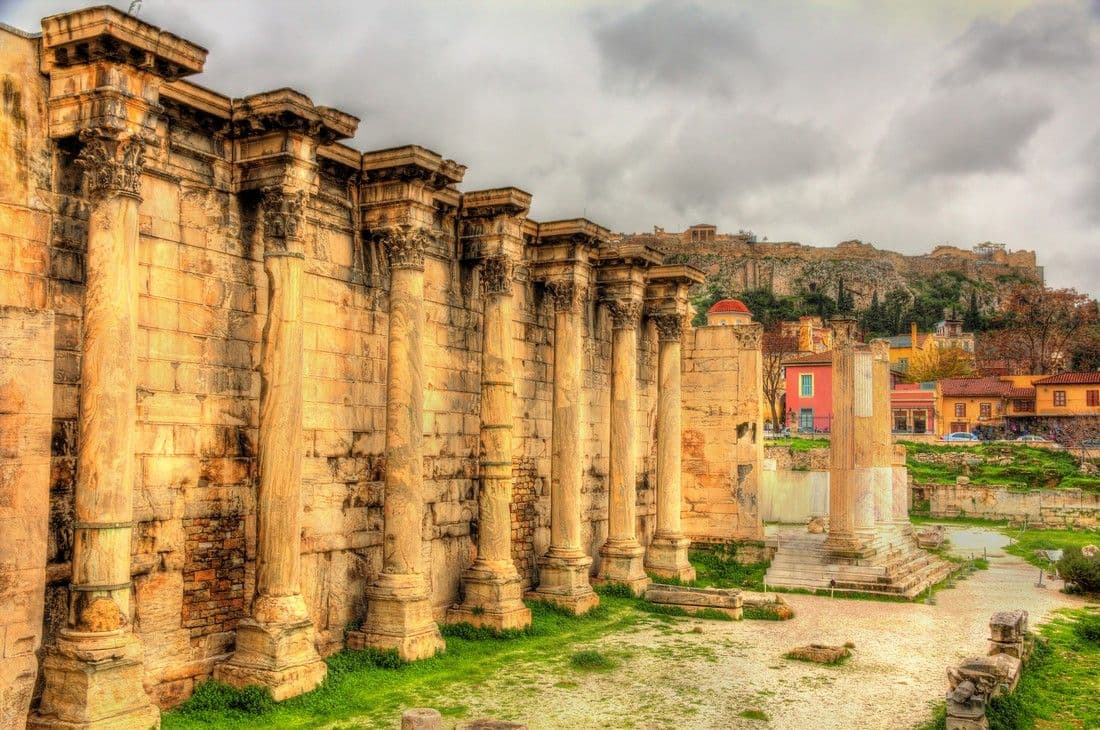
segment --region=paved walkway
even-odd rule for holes
[[[981,554],[983,548],[990,553],[990,570],[978,572],[952,589],[938,592],[936,605],[876,602],[798,595],[787,596],[798,615],[789,622],[748,621],[733,623],[694,620],[606,636],[592,646],[621,659],[619,668],[607,674],[579,675],[564,663],[506,667],[474,692],[448,699],[470,708],[468,716],[510,717],[535,728],[790,728],[799,730],[905,728],[923,722],[945,690],[945,667],[966,656],[985,653],[989,616],[996,610],[1023,608],[1029,611],[1033,624],[1057,608],[1083,604],[1079,599],[1059,593],[1056,586],[1036,588],[1037,569],[1000,550],[1008,539],[991,529],[951,527],[952,545]],[[793,646],[813,642],[840,644],[855,642],[854,656],[842,666],[826,667],[787,660],[782,655]],[[767,713],[768,721],[745,719],[741,714],[754,709]]]

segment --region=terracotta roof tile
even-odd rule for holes
[[[982,396],[994,396],[1005,397],[1009,391],[1013,389],[1011,383],[995,378],[984,377],[986,378],[960,378],[946,379],[939,381],[943,395],[953,397]]]
[[[1034,381],[1035,385],[1074,384],[1100,384],[1100,372],[1069,372],[1050,376]]]
[[[709,308],[707,314],[714,313],[723,313],[730,312],[751,314],[750,310],[739,300],[732,299],[724,299],[717,302]]]

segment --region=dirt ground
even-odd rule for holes
[[[487,716],[526,723],[531,728],[837,728],[908,728],[926,720],[946,689],[945,668],[965,656],[985,653],[989,616],[996,610],[1025,608],[1034,624],[1056,609],[1083,603],[1058,591],[1060,584],[1036,587],[1037,569],[999,550],[1008,540],[993,530],[951,527],[952,544],[963,554],[989,552],[990,567],[936,594],[936,604],[879,602],[798,595],[786,596],[798,614],[788,622],[753,621],[725,622],[686,620],[606,636],[590,645],[619,661],[614,671],[595,674],[580,673],[569,666],[567,657],[536,664],[504,667],[472,693],[440,698],[442,703],[465,708],[467,718]],[[794,646],[812,642],[838,644],[855,642],[853,657],[841,666],[827,667],[782,658]],[[768,720],[748,719],[741,714],[755,710],[766,714]]]

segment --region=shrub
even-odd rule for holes
[[[1087,614],[1080,617],[1073,625],[1073,632],[1079,638],[1091,644],[1100,645],[1100,614]]]
[[[223,712],[229,710],[234,710],[247,715],[259,715],[273,708],[275,703],[268,688],[256,685],[246,686],[240,690],[210,679],[199,684],[192,696],[180,709],[184,712],[197,712],[208,711]]]
[[[614,668],[616,663],[598,651],[594,650],[582,650],[574,653],[571,657],[570,662],[573,667],[580,670],[591,671],[606,671]]]
[[[1077,590],[1086,593],[1100,593],[1100,555],[1094,556],[1090,558],[1083,555],[1080,547],[1067,547],[1057,565],[1058,573],[1068,584],[1072,584]]]

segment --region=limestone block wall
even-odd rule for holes
[[[52,312],[0,305],[0,726],[20,728],[30,706],[37,670],[37,652],[41,640],[44,596],[53,400],[53,350],[54,324]]]
[[[1037,526],[1058,527],[1095,528],[1100,524],[1100,495],[1075,489],[1016,491],[1003,486],[949,485],[918,485],[911,486],[913,502],[928,500],[931,516],[944,517],[963,515]]]
[[[763,532],[758,495],[763,458],[763,432],[760,409],[749,411],[748,404],[759,404],[760,384],[758,324],[742,327],[702,327],[685,333],[682,382],[683,429],[682,433],[683,527],[686,536],[699,541],[717,541],[737,539],[762,539]]]
[[[776,469],[773,460],[765,458],[759,494],[762,521],[792,524],[800,524],[815,516],[827,516],[829,511],[829,470],[802,470]]]

